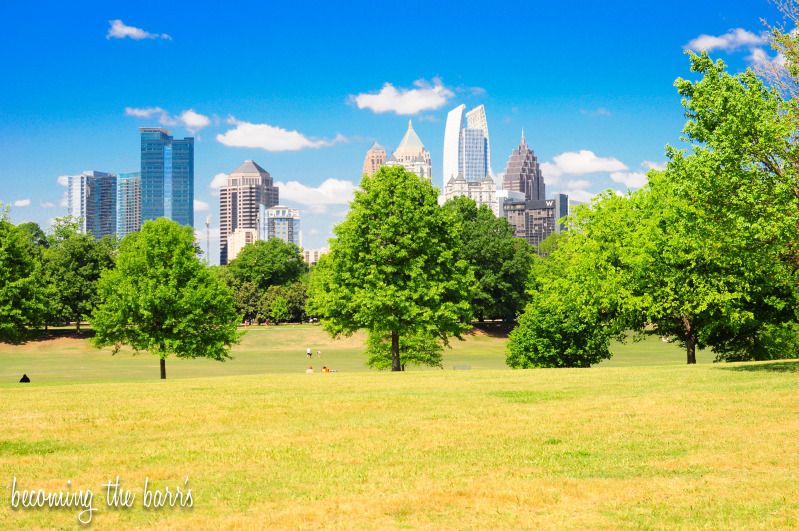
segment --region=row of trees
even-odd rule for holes
[[[613,337],[623,338],[628,332],[654,333],[674,339],[685,348],[687,363],[696,363],[696,348],[710,347],[719,360],[773,359],[799,356],[799,326],[797,320],[799,249],[796,232],[799,227],[799,150],[796,143],[799,114],[797,91],[780,91],[750,70],[732,75],[721,61],[712,61],[707,54],[690,54],[691,68],[698,80],[676,80],[688,121],[682,133],[689,149],[668,148],[668,166],[662,171],[650,171],[648,187],[622,197],[609,193],[601,196],[571,219],[571,232],[555,242],[556,249],[534,269],[531,301],[510,338],[507,362],[514,367],[549,366],[587,366],[611,355],[607,347]],[[797,70],[799,54],[785,46],[788,81]],[[776,33],[779,42],[795,43],[797,37]]]

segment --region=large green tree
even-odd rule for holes
[[[122,240],[116,259],[116,268],[103,271],[99,286],[101,301],[93,316],[92,324],[96,332],[94,343],[97,347],[113,345],[116,350],[127,344],[137,351],[148,351],[160,358],[161,379],[166,379],[165,359],[170,355],[187,358],[204,357],[221,361],[230,357],[230,348],[238,339],[237,326],[241,318],[236,312],[232,295],[223,282],[200,260],[192,229],[162,218],[145,222],[140,232],[131,233]]]
[[[45,304],[41,279],[41,262],[36,258],[38,254],[29,232],[10,223],[7,211],[0,206],[0,341],[18,341],[24,339],[29,333],[31,328],[41,323]]]
[[[299,248],[292,243],[288,243],[278,238],[274,238],[267,240],[260,240],[245,246],[234,260],[227,266],[231,277],[236,284],[251,282],[258,290],[263,291],[274,285],[285,285],[299,280],[303,273],[307,272],[307,266],[304,262]]]
[[[452,210],[461,221],[461,257],[466,260],[474,270],[476,282],[471,303],[475,315],[479,320],[490,319],[500,319],[512,322],[522,310],[529,299],[526,288],[534,255],[530,246],[524,239],[515,237],[513,229],[506,219],[495,216],[487,205],[482,205],[478,208],[473,200],[463,195],[450,200],[444,205],[445,209]]]
[[[325,329],[335,336],[366,328],[373,336],[390,336],[391,370],[402,370],[401,338],[405,336],[435,337],[444,342],[469,328],[472,315],[470,305],[474,276],[467,262],[460,257],[460,222],[451,210],[440,208],[437,202],[438,192],[429,182],[397,166],[382,168],[371,176],[364,176],[345,220],[334,229],[335,236],[330,242],[330,253],[321,259],[312,276],[309,313],[322,316]]]
[[[113,267],[113,253],[117,243],[111,236],[96,241],[92,235],[80,233],[78,222],[72,217],[57,218],[43,253],[45,275],[47,282],[49,306],[48,320],[52,322],[65,321],[75,323],[76,330],[80,330],[81,321],[89,318],[98,301],[98,281],[103,270]]]

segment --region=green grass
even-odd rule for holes
[[[799,380],[794,362],[684,366],[679,348],[654,339],[616,347],[617,358],[594,368],[514,371],[503,368],[503,339],[481,335],[456,345],[445,357],[446,370],[413,371],[400,374],[369,372],[363,366],[360,337],[334,344],[313,326],[250,330],[236,351],[236,359],[223,364],[194,360],[168,361],[169,381],[159,381],[155,357],[94,352],[79,340],[0,346],[0,378],[18,378],[20,360],[26,361],[34,383],[0,385],[0,528],[75,528],[75,510],[10,510],[9,495],[13,476],[26,488],[64,490],[69,479],[75,489],[93,488],[100,510],[93,520],[98,529],[139,527],[216,529],[283,528],[663,528],[796,528],[799,524]],[[145,476],[160,487],[181,485],[187,475],[195,503],[194,509],[142,510],[141,491]],[[108,510],[102,504],[99,485],[117,476],[138,495],[133,510]],[[341,369],[336,374],[304,374],[306,342],[323,351],[322,363]],[[452,370],[453,365],[470,365],[472,370]]]

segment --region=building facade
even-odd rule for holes
[[[310,266],[315,265],[319,261],[321,257],[329,252],[329,248],[325,248],[311,249],[304,249],[302,253],[304,262]]]
[[[399,145],[390,158],[385,164],[390,166],[394,165],[403,167],[407,170],[414,173],[420,177],[432,182],[432,164],[430,155],[417,134],[413,129],[411,120],[409,119],[408,128]]]
[[[117,182],[117,176],[109,173],[94,171],[87,171],[79,175],[68,177],[68,213],[79,220],[81,232],[92,235],[96,239],[116,234]]]
[[[553,199],[537,200],[526,200],[519,197],[504,201],[502,214],[514,228],[516,236],[527,240],[540,253],[540,244],[553,233],[559,233],[566,229],[561,222],[561,218],[568,216],[569,203],[568,196],[564,194],[556,194]]]
[[[232,233],[228,235],[227,242],[227,258],[228,262],[233,261],[245,246],[254,242],[259,239],[258,235],[259,231],[255,229],[236,228]]]
[[[143,221],[164,217],[189,226],[194,226],[193,202],[194,198],[194,139],[190,137],[181,140],[175,139],[164,128],[141,128],[141,166],[140,170],[141,186],[141,216]]]
[[[141,217],[141,183],[140,172],[132,172],[128,173],[120,173],[117,180],[116,232],[119,238],[124,238],[127,234],[140,230],[142,222]]]
[[[264,169],[252,160],[246,160],[235,170],[227,176],[225,185],[220,188],[219,222],[220,226],[220,264],[227,264],[229,259],[228,244],[229,236],[239,229],[255,230],[256,240],[261,238],[261,228],[265,221],[264,210],[277,204],[279,197],[279,190],[274,186],[272,176]]]
[[[375,141],[368,151],[365,157],[363,167],[363,174],[370,176],[374,174],[378,169],[386,163],[386,151],[381,145],[376,142]]]
[[[267,239],[279,238],[288,243],[293,243],[299,247],[302,247],[302,238],[300,225],[301,219],[299,210],[286,207],[281,205],[277,205],[270,208],[266,209],[267,230]]]
[[[512,151],[505,169],[502,187],[506,190],[523,193],[526,200],[544,200],[546,196],[545,191],[545,184],[538,160],[533,150],[527,146],[523,129],[522,131],[520,144]]]
[[[445,201],[460,195],[465,195],[473,199],[478,205],[487,204],[495,214],[499,214],[496,193],[496,185],[491,167],[489,134],[485,109],[482,104],[466,113],[464,105],[460,105],[448,113],[445,129],[443,167],[443,189]]]

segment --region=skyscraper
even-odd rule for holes
[[[116,232],[119,238],[122,238],[128,234],[140,230],[141,226],[141,183],[140,172],[132,172],[130,173],[120,173],[117,180],[117,202],[116,225]]]
[[[373,144],[367,152],[364,160],[363,171],[362,173],[369,176],[373,175],[378,169],[386,163],[386,151],[381,145],[375,142]]]
[[[526,200],[545,200],[545,185],[538,160],[534,152],[527,146],[523,129],[519,146],[513,150],[506,166],[503,182],[503,189],[523,193]]]
[[[506,201],[503,207],[503,214],[514,228],[516,236],[525,239],[540,252],[540,244],[553,233],[559,233],[566,229],[558,220],[568,215],[568,207],[569,203],[568,196],[564,194],[556,194],[554,198],[542,200],[525,200],[521,199]]]
[[[432,180],[432,166],[430,154],[425,148],[421,140],[413,129],[411,120],[409,119],[408,128],[399,145],[385,165],[398,165],[415,174],[430,181]]]
[[[193,208],[194,192],[194,139],[190,137],[181,140],[175,139],[164,128],[141,128],[141,216],[143,221],[165,217],[184,225],[194,226]]]
[[[293,243],[299,247],[302,247],[302,242],[300,226],[301,219],[299,210],[279,205],[266,209],[267,221],[267,239],[279,238],[289,243]]]
[[[490,146],[487,122],[484,105],[480,105],[464,114],[465,105],[460,105],[448,113],[445,129],[443,167],[443,183],[444,199],[448,200],[456,196],[465,195],[474,200],[478,205],[487,204],[495,214],[499,215],[496,194],[496,183],[494,182],[490,159]]]
[[[273,184],[273,179],[269,173],[252,160],[246,160],[235,170],[228,175],[225,186],[220,188],[220,265],[228,264],[228,237],[238,229],[254,229],[259,236],[261,232],[261,227],[265,222],[264,209],[276,205],[279,198],[279,191]]]
[[[114,234],[116,229],[116,208],[117,178],[114,174],[95,171],[86,171],[80,175],[68,177],[68,214],[79,219],[81,232],[91,234],[97,239]]]

